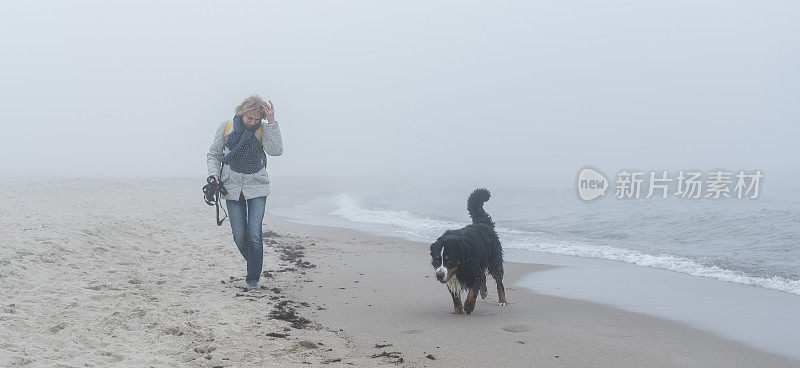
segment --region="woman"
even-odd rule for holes
[[[217,130],[207,156],[208,172],[217,182],[221,181],[228,192],[225,196],[229,219],[235,244],[247,263],[247,274],[246,279],[248,291],[258,291],[263,259],[262,221],[265,213],[266,198],[270,192],[269,179],[266,169],[266,155],[281,156],[283,149],[280,130],[274,115],[274,104],[265,102],[261,97],[255,95],[245,99],[235,110],[234,118],[221,123]],[[265,118],[268,123],[261,123]]]

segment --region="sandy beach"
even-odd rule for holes
[[[526,275],[555,265],[506,263],[507,295],[511,305],[499,308],[491,280],[487,300],[480,300],[472,315],[453,315],[449,294],[433,277],[426,244],[343,229],[298,224],[277,216],[265,217],[264,288],[258,293],[244,293],[244,264],[233,243],[227,222],[218,228],[213,222],[213,209],[203,202],[199,182],[187,179],[5,179],[1,184],[21,190],[5,194],[0,232],[0,367],[115,367],[390,366],[425,367],[501,366],[520,367],[799,367],[800,362],[772,354],[674,322],[588,302],[535,294],[514,284]]]

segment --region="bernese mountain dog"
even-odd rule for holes
[[[451,295],[454,306],[454,314],[470,314],[475,308],[476,297],[479,292],[484,300],[487,294],[486,281],[487,271],[496,281],[499,300],[497,306],[503,306],[508,305],[503,284],[503,250],[497,234],[494,227],[494,223],[488,213],[484,210],[483,205],[490,197],[490,193],[487,189],[479,188],[470,195],[467,201],[467,209],[473,223],[457,230],[446,230],[430,247],[431,263],[435,270],[436,279],[441,283],[446,284]],[[462,291],[468,291],[463,307],[461,300]]]

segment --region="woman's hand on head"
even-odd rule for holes
[[[275,110],[274,106],[271,101],[268,100],[268,102],[264,104],[262,104],[262,110],[265,112],[267,121],[272,124],[276,123],[275,116]]]

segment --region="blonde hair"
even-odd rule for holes
[[[253,95],[243,100],[235,109],[235,115],[242,116],[250,112],[255,112],[259,115],[261,119],[266,119],[266,113],[262,107],[266,103],[263,98],[258,95]]]

